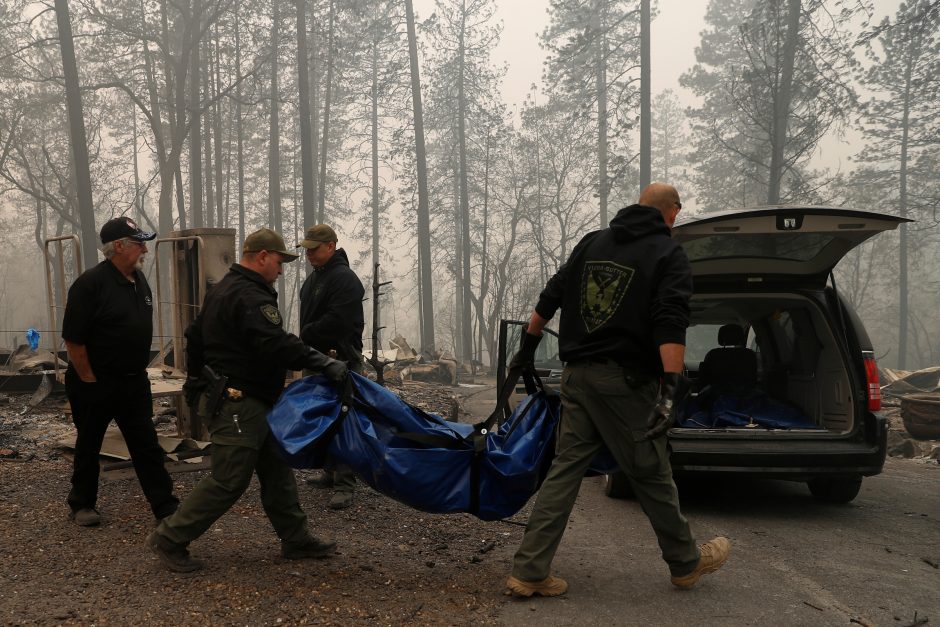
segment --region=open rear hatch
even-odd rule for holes
[[[898,225],[912,220],[880,213],[829,207],[774,206],[711,213],[677,224],[672,236],[681,243],[688,256],[696,279],[707,277],[745,277],[750,281],[787,277],[801,277],[800,283],[807,287],[822,287],[833,267],[852,249],[880,232],[896,229]]]

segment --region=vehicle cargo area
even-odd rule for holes
[[[802,436],[843,434],[852,431],[855,399],[848,366],[833,331],[833,322],[827,320],[821,307],[810,297],[797,294],[738,294],[699,294],[691,299],[692,323],[687,333],[686,374],[691,382],[690,393],[679,409],[675,432],[749,433],[759,436]]]

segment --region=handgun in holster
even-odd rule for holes
[[[206,406],[205,419],[212,419],[220,409],[222,401],[225,397],[228,377],[224,375],[218,374],[208,365],[204,365],[202,371],[202,377],[208,383],[205,390],[206,398]]]

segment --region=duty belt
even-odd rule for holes
[[[618,368],[622,369],[625,375],[640,379],[644,378],[649,379],[656,379],[657,376],[638,369],[634,366],[622,363],[610,358],[602,357],[589,357],[572,361],[570,365],[601,365]]]

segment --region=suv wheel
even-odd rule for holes
[[[635,497],[633,489],[628,478],[623,472],[617,472],[604,475],[604,491],[605,495],[611,498],[623,499]]]
[[[814,498],[821,501],[831,503],[847,503],[853,500],[859,492],[862,481],[862,477],[822,477],[812,479],[807,482],[810,491]]]

